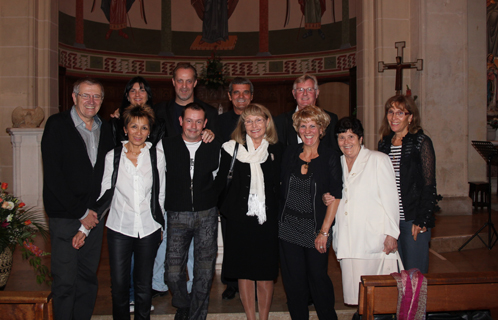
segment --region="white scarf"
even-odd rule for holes
[[[244,147],[239,147],[237,153],[237,159],[241,162],[250,164],[251,179],[248,203],[248,209],[247,216],[257,216],[259,225],[262,225],[266,220],[265,196],[264,181],[264,176],[260,164],[266,161],[268,157],[268,148],[269,144],[267,140],[263,139],[261,144],[256,151],[252,139],[246,134],[247,151]],[[223,149],[233,156],[236,140],[231,140],[223,144]]]

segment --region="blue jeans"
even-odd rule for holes
[[[190,308],[189,318],[194,319],[205,319],[207,315],[209,300],[209,295],[214,274],[217,249],[218,215],[216,207],[207,210],[195,212],[167,212],[167,238],[168,244],[166,254],[166,262],[165,267],[168,284],[173,296],[172,305],[178,308]],[[187,292],[186,268],[188,252],[193,237],[194,241],[194,278],[191,296]]]
[[[419,233],[415,242],[412,235],[412,230],[413,220],[408,221],[400,220],[400,235],[398,241],[398,250],[405,269],[408,270],[414,268],[418,268],[423,274],[428,273],[429,261],[429,244],[431,237],[431,229],[429,229],[423,233]]]

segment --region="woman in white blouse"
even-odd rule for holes
[[[110,206],[109,216],[106,223],[112,288],[113,319],[130,319],[129,298],[131,256],[135,255],[135,263],[133,276],[135,292],[135,319],[150,319],[153,263],[161,240],[161,231],[164,226],[164,196],[165,160],[163,152],[154,148],[150,142],[146,141],[154,121],[154,114],[151,108],[146,106],[129,106],[123,114],[124,126],[124,131],[128,138],[119,146],[109,152],[106,157],[100,198],[95,205],[90,208],[100,216]],[[73,247],[78,248],[84,244],[84,230],[80,230],[73,240]],[[117,178],[114,176],[117,171]]]

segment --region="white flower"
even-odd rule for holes
[[[11,213],[10,215],[8,215],[6,220],[8,221],[6,222],[11,222],[13,217],[13,216]]]
[[[3,209],[12,210],[14,207],[15,206],[13,202],[9,201],[5,201],[2,205],[2,207]]]

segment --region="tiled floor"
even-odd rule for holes
[[[498,243],[491,251],[485,248],[473,249],[469,246],[460,252],[451,252],[439,253],[431,251],[429,273],[467,272],[476,271],[498,271]],[[466,216],[444,216],[438,217],[432,235],[434,240],[445,238],[450,240],[464,236],[468,237],[478,230],[487,220],[487,212],[479,211],[472,215]],[[24,290],[46,290],[50,287],[43,285],[36,285],[34,276],[27,263],[21,261],[20,251],[16,250],[14,261],[14,267],[5,290],[19,291]],[[99,280],[99,289],[97,303],[93,315],[111,315],[111,308],[110,281],[107,248],[105,239],[100,267],[98,272]],[[238,295],[232,301],[225,301],[220,298],[224,288],[220,281],[218,270],[211,291],[211,300],[209,308],[209,313],[243,313],[243,308]],[[341,275],[339,265],[332,252],[329,261],[329,274],[335,286],[336,302],[336,310],[354,310],[354,308],[343,305]],[[287,311],[285,294],[280,277],[276,281],[273,303],[271,308],[271,312]],[[174,314],[176,310],[171,304],[171,294],[153,299],[153,304],[155,308],[154,315]],[[493,211],[493,221],[498,222],[498,213]],[[478,239],[477,245],[483,246]],[[485,239],[487,243],[487,233],[485,233]],[[50,263],[48,258],[45,263]],[[487,232],[487,228],[482,231]]]

